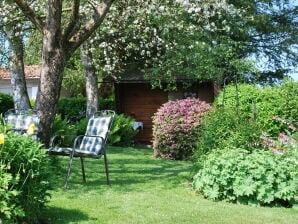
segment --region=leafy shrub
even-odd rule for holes
[[[67,119],[69,120],[77,118],[82,118],[85,116],[86,104],[86,99],[82,97],[78,97],[74,98],[60,98],[58,102],[57,109],[57,113],[59,113],[60,114],[62,119]]]
[[[241,147],[250,150],[257,145],[255,143],[260,141],[260,137],[262,130],[257,122],[250,118],[238,116],[236,111],[227,109],[224,110],[220,109],[214,109],[213,111],[205,116],[200,127],[199,134],[199,141],[194,153],[195,160],[199,158],[203,154],[207,153],[214,149],[223,149],[229,147]]]
[[[32,138],[10,133],[5,134],[1,134],[0,145],[0,153],[1,175],[4,179],[1,178],[1,182],[0,197],[5,197],[4,201],[1,200],[1,206],[5,206],[0,208],[0,217],[4,220],[17,221],[15,220],[21,221],[21,216],[25,215],[22,219],[32,223],[36,222],[40,215],[41,211],[48,199],[49,195],[48,190],[50,189],[51,171],[48,159],[46,155],[46,150],[43,150],[41,143],[34,141]],[[12,194],[14,198],[12,199]]]
[[[250,152],[244,149],[237,148],[217,151],[212,152],[202,160],[201,168],[194,178],[193,184],[193,188],[204,195],[207,198],[215,200],[225,200],[227,201],[260,206],[271,205],[291,206],[297,203],[297,189],[298,178],[297,171],[298,165],[294,162],[289,162],[287,158],[283,155],[277,155],[269,151],[257,150]]]
[[[10,189],[10,188],[14,183],[18,181],[18,177],[14,178],[13,177],[10,173],[7,173],[7,166],[1,163],[0,166],[0,223],[2,223],[1,221],[2,219],[6,221],[13,219],[16,217],[22,217],[25,215],[23,210],[20,206],[16,204],[15,199],[20,193],[20,191],[14,189]]]
[[[266,88],[262,91],[260,96],[261,100],[258,106],[257,104],[258,114],[257,119],[263,127],[264,131],[271,135],[278,135],[279,132],[285,132],[287,128],[287,125],[280,122],[271,118],[275,116],[287,120],[292,123],[297,121],[298,113],[298,109],[297,105],[298,101],[298,82],[284,82],[282,85],[271,88]]]
[[[297,105],[298,99],[298,82],[285,81],[285,82],[278,86],[261,88],[247,84],[238,84],[238,106],[237,101],[236,87],[232,85],[227,86],[225,91],[222,91],[216,99],[215,104],[216,108],[222,107],[223,101],[225,109],[238,111],[241,116],[250,118],[255,117],[257,121],[265,132],[275,135],[279,132],[282,132],[285,127],[281,124],[273,120],[272,117],[275,116],[288,120],[292,122],[298,117],[298,109]]]
[[[158,157],[173,159],[184,160],[189,159],[192,155],[193,151],[198,140],[198,128],[204,115],[211,109],[210,105],[198,99],[183,99],[185,100],[170,101],[161,106],[161,108],[154,114],[153,121],[153,133],[154,143],[153,141],[154,155]]]
[[[12,96],[8,95],[9,94],[0,93],[0,114],[2,114],[9,110],[10,109],[14,108],[14,105]]]
[[[77,129],[76,125],[72,124],[66,119],[62,119],[62,116],[59,114],[57,114],[53,123],[53,135],[66,135],[64,134],[72,135],[76,135]]]
[[[99,109],[102,110],[116,110],[116,106],[114,98],[100,98],[99,101]]]
[[[137,134],[137,131],[132,128],[133,127],[134,119],[131,117],[126,116],[122,114],[120,114],[115,116],[111,130],[110,135],[108,139],[108,144],[109,144],[117,146],[129,146],[131,145],[133,141],[133,137]]]

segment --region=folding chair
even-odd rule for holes
[[[86,182],[86,179],[84,165],[84,158],[92,158],[99,159],[102,155],[104,158],[105,170],[107,182],[108,185],[110,185],[106,148],[105,147],[115,114],[115,112],[110,110],[102,110],[104,111],[99,111],[93,114],[93,116],[89,119],[86,131],[84,135],[74,136],[55,136],[51,139],[50,146],[48,151],[50,155],[55,155],[68,156],[70,157],[67,170],[65,184],[65,188],[67,188],[71,169],[72,162],[74,157],[80,157],[82,171],[83,181]]]
[[[6,124],[7,126],[8,124],[8,130],[6,131],[11,131],[17,134],[19,134],[32,137],[34,140],[38,140],[39,128],[40,119],[38,115],[35,111],[31,110],[15,110],[11,109],[4,113],[4,120]]]

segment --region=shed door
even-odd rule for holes
[[[148,84],[138,83],[140,84],[132,83],[123,83],[118,85],[117,98],[118,104],[118,108],[119,112],[134,117],[135,120],[139,122],[143,122],[143,130],[140,130],[139,134],[135,137],[135,141],[140,142],[146,142],[148,143],[152,141],[152,118],[153,114],[157,111],[159,107],[167,101],[167,93],[161,90],[155,89],[151,89],[151,86]]]

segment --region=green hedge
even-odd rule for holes
[[[294,122],[298,116],[298,82],[290,81],[285,81],[283,84],[272,87],[265,87],[263,88],[247,84],[242,84],[238,85],[238,107],[237,104],[237,94],[235,85],[230,85],[223,91],[219,95],[216,99],[215,104],[216,108],[222,108],[224,103],[224,109],[239,111],[239,114],[248,118],[252,118],[256,117],[256,121],[262,126],[262,130],[271,134],[275,135],[284,130],[285,128],[283,125],[271,118],[275,116],[288,120],[290,122]]]
[[[85,117],[86,105],[86,98],[80,97],[77,97],[73,98],[60,98],[58,102],[57,109],[57,113],[61,115],[62,119],[67,119],[73,121],[77,121]],[[102,97],[99,101],[99,109],[102,110],[115,110],[116,108],[114,99],[111,98],[107,99],[102,99]]]
[[[13,97],[7,94],[1,93],[0,94],[0,114],[2,114],[9,110],[10,109],[14,108],[14,106]]]

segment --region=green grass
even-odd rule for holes
[[[90,159],[85,161],[87,183],[82,183],[79,159],[74,162],[68,190],[63,190],[65,165],[68,158],[60,158],[63,171],[57,173],[54,188],[51,192],[52,197],[47,205],[43,218],[49,223],[56,224],[86,223],[90,224],[107,223],[123,224],[160,223],[164,224],[183,223],[224,223],[235,224],[243,223],[247,224],[254,223],[297,223],[298,217],[298,211],[294,209],[278,208],[259,208],[207,200],[194,193],[191,189],[190,184],[192,164],[187,162],[160,160],[152,158],[152,150],[141,148],[123,148],[109,147],[108,154],[110,169],[111,186],[106,185],[104,172],[103,159],[97,160]]]

